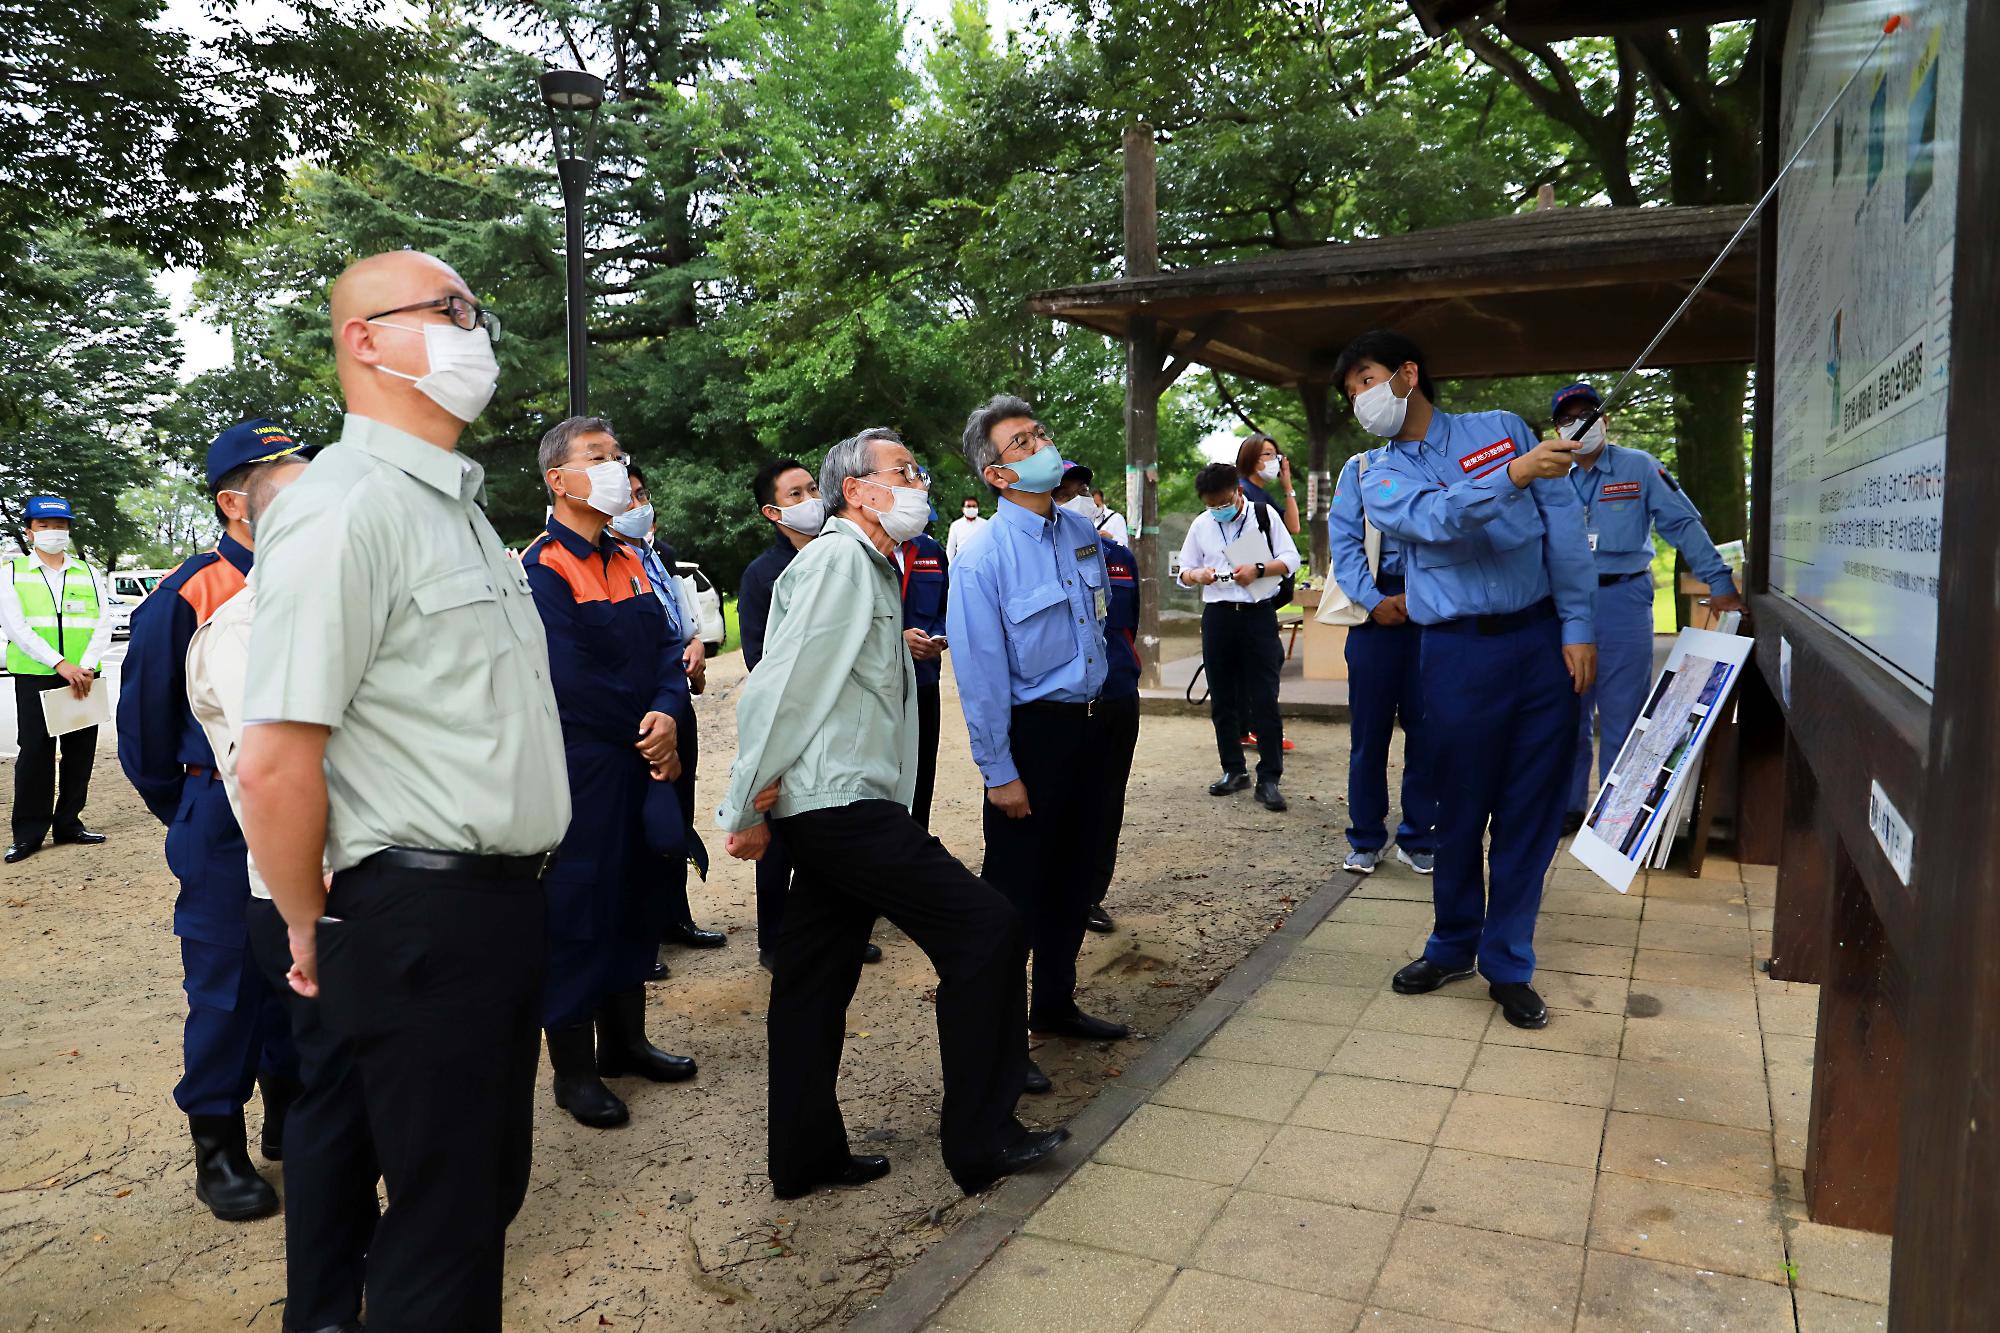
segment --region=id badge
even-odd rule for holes
[[[88,602],[78,599],[71,599],[63,601],[63,615],[78,615],[87,614],[91,608]]]
[[[1101,621],[1107,617],[1107,595],[1104,589],[1093,589],[1095,614],[1097,619]]]
[[[1598,549],[1599,539],[1599,534],[1594,530],[1587,533],[1589,548],[1593,553]]]

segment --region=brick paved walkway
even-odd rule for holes
[[[960,1289],[927,1328],[946,1333],[1364,1330],[1848,1330],[1886,1327],[1889,1239],[1805,1222],[1801,1194],[1817,988],[1769,981],[1752,964],[1768,950],[1772,871],[1713,862],[1704,880],[1657,873],[1622,898],[1580,869],[1554,870],[1538,929],[1538,986],[1554,1012],[1548,1029],[1530,1034],[1506,1025],[1476,978],[1420,998],[1393,995],[1389,975],[1420,948],[1430,921],[1427,883],[1395,865],[1364,881],[1241,1006]]]

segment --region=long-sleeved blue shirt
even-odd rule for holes
[[[920,629],[930,636],[948,635],[947,614],[949,599],[948,561],[943,546],[927,534],[921,534],[898,547],[897,560],[904,612],[903,629]],[[919,686],[937,686],[941,680],[942,659],[914,661],[916,680]]]
[[[799,551],[781,531],[775,535],[771,544],[746,567],[739,582],[737,604],[739,633],[742,641],[746,670],[754,670],[763,656],[765,635],[772,601],[772,590],[778,578],[790,565]]]
[[[1585,511],[1586,523],[1599,575],[1628,575],[1649,571],[1654,553],[1650,535],[1655,527],[1684,557],[1690,570],[1720,595],[1735,592],[1733,576],[1705,529],[1699,513],[1655,457],[1641,450],[1606,444],[1591,467],[1574,467],[1569,478]]]
[[[1104,628],[1108,658],[1108,669],[1102,696],[1110,699],[1133,698],[1138,695],[1141,666],[1136,650],[1135,636],[1138,625],[1140,593],[1135,555],[1126,547],[1106,537],[1100,537],[1109,584],[1108,607]]]
[[[1101,696],[1108,669],[1103,623],[1107,611],[1108,579],[1101,540],[1091,521],[1057,507],[1047,519],[1003,495],[994,519],[982,539],[961,555],[948,612],[948,627],[960,696],[975,761],[988,789],[1019,779],[1010,744],[1012,706],[1033,701],[1086,702]]]
[[[1425,626],[1470,616],[1512,614],[1553,595],[1566,644],[1594,643],[1595,566],[1586,537],[1582,508],[1567,478],[1539,479],[1520,489],[1509,476],[1507,465],[1539,443],[1525,421],[1509,412],[1453,414],[1435,410],[1422,441],[1392,441],[1372,458],[1361,494],[1367,517],[1403,545],[1409,615]]]
[[[217,608],[243,588],[253,564],[252,552],[224,533],[216,550],[192,556],[162,580],[133,613],[117,712],[118,754],[122,769],[160,822],[171,824],[178,811],[187,767],[214,768],[213,751],[188,702],[185,672],[187,649],[195,632]]]
[[[1404,570],[1401,547],[1386,531],[1380,535],[1379,570],[1371,571],[1366,556],[1364,514],[1360,489],[1364,479],[1359,465],[1364,457],[1372,458],[1373,450],[1350,458],[1340,473],[1328,516],[1330,560],[1336,582],[1352,601],[1371,613],[1385,596],[1376,583],[1377,575],[1402,577]]]

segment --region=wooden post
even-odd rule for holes
[[[1306,416],[1310,449],[1307,491],[1308,523],[1311,545],[1311,570],[1315,577],[1325,579],[1331,566],[1327,520],[1332,491],[1332,479],[1329,471],[1330,407],[1332,388],[1331,382],[1307,380],[1298,385]]]
[[[1819,784],[1805,753],[1788,737],[1782,765],[1783,799],[1770,973],[1777,980],[1817,983],[1821,980],[1834,861],[1833,835],[1824,827],[1820,809]]]
[[[1129,326],[1125,410],[1127,503],[1140,582],[1138,645],[1143,687],[1159,687],[1161,591],[1167,570],[1158,506],[1158,402],[1162,388],[1160,373],[1162,361],[1155,320],[1135,317]],[[1142,121],[1126,128],[1123,136],[1125,277],[1147,276],[1158,272],[1156,159],[1152,128]]]

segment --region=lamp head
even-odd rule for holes
[[[604,84],[601,78],[582,70],[549,69],[540,76],[539,84],[544,104],[553,113],[583,114],[597,110],[604,101]]]

